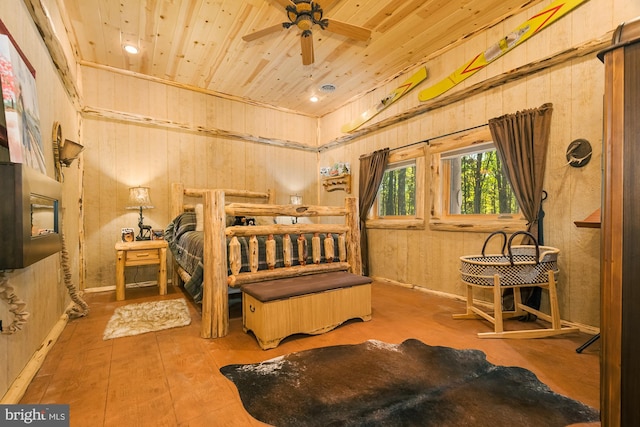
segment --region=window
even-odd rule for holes
[[[376,200],[369,214],[367,228],[395,228],[399,229],[416,228],[424,228],[425,186],[426,163],[425,156],[425,144],[420,144],[391,152],[388,159],[388,164],[380,186]]]
[[[400,163],[386,169],[381,185],[378,192],[377,207],[377,216],[381,218],[395,216],[415,216],[415,208],[416,166],[415,159],[410,161]]]
[[[488,126],[441,140],[435,140],[430,144],[431,162],[431,192],[432,196],[430,226],[434,229],[472,231],[494,231],[498,229],[512,231],[521,230],[526,222],[519,213],[519,208],[511,186],[503,172],[499,157],[492,139]]]
[[[480,145],[447,152],[441,154],[442,170],[446,176],[445,182],[448,182],[448,188],[443,190],[448,214],[469,215],[490,215],[513,214],[518,213],[518,204],[510,184],[503,171],[500,158],[493,143],[486,143]]]

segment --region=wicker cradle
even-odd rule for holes
[[[466,313],[453,316],[457,319],[474,319],[483,318],[494,324],[494,332],[477,334],[482,338],[535,338],[578,331],[577,328],[562,327],[557,300],[556,281],[559,271],[557,262],[559,249],[548,246],[539,246],[534,236],[527,232],[520,231],[512,234],[508,240],[504,232],[498,231],[489,235],[483,244],[482,255],[462,256],[460,272],[462,281],[467,287]],[[549,289],[550,315],[541,312],[522,303],[520,288],[537,286]],[[504,331],[503,319],[524,316],[527,312],[551,323],[552,328]],[[473,287],[493,288],[493,315],[484,309],[473,301]],[[502,254],[484,255],[488,241],[495,235],[503,236]],[[502,306],[502,292],[503,288],[512,288],[514,295],[514,310],[505,311]],[[511,245],[515,236],[525,234],[533,240],[534,245]],[[505,248],[509,251],[505,255]]]
[[[494,275],[499,275],[501,286],[512,286],[542,284],[548,282],[548,272],[552,270],[556,276],[559,272],[557,262],[559,249],[547,246],[539,246],[531,234],[524,232],[516,232],[507,241],[505,232],[499,231],[491,234],[485,241],[481,255],[461,256],[461,276],[464,283],[481,286],[494,286]],[[502,254],[485,255],[486,245],[494,235],[500,235],[504,236]],[[534,241],[534,245],[522,245],[512,246],[513,238],[520,234],[529,235]],[[508,246],[508,254],[504,254],[505,246]]]

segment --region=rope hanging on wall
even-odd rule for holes
[[[89,312],[89,306],[79,295],[76,287],[72,282],[72,276],[64,232],[64,213],[61,219],[61,239],[62,243],[61,258],[61,263],[64,274],[64,282],[74,306],[68,309],[66,313],[71,318],[75,318],[87,316]],[[60,147],[62,143],[62,136],[60,122],[55,122],[53,129],[53,146],[54,162],[56,169],[56,179],[62,183],[63,177],[61,170]]]
[[[70,266],[69,257],[65,242],[64,233],[61,234],[62,240],[62,249],[61,253],[62,257],[62,264],[64,275],[64,282],[70,297],[75,305],[67,310],[67,314],[70,319],[87,316],[89,313],[89,306],[79,295],[75,286],[71,281],[72,277]]]
[[[26,322],[31,313],[25,311],[26,303],[17,297],[12,286],[8,282],[8,278],[5,273],[5,271],[0,271],[0,298],[8,303],[10,312],[14,314],[14,321],[7,327],[2,327],[2,334],[13,334],[22,329],[22,327]]]

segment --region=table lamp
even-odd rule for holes
[[[126,209],[139,209],[139,219],[138,223],[139,229],[139,233],[135,240],[139,241],[151,239],[151,226],[147,225],[144,225],[143,209],[155,208],[150,202],[149,187],[142,187],[137,187],[129,188],[129,205]]]
[[[303,198],[300,196],[296,194],[297,195],[290,195],[290,204],[293,205],[302,205]],[[292,222],[293,224],[297,224],[298,220],[297,217],[292,217]]]

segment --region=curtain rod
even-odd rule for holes
[[[426,143],[428,146],[431,141],[451,136],[456,134],[473,130],[489,125],[487,123],[479,125],[475,126],[461,130],[448,133],[419,141],[411,143],[398,147],[389,150],[390,152],[410,147],[416,145]],[[374,153],[367,153],[369,154],[364,154],[359,157],[360,160]]]

